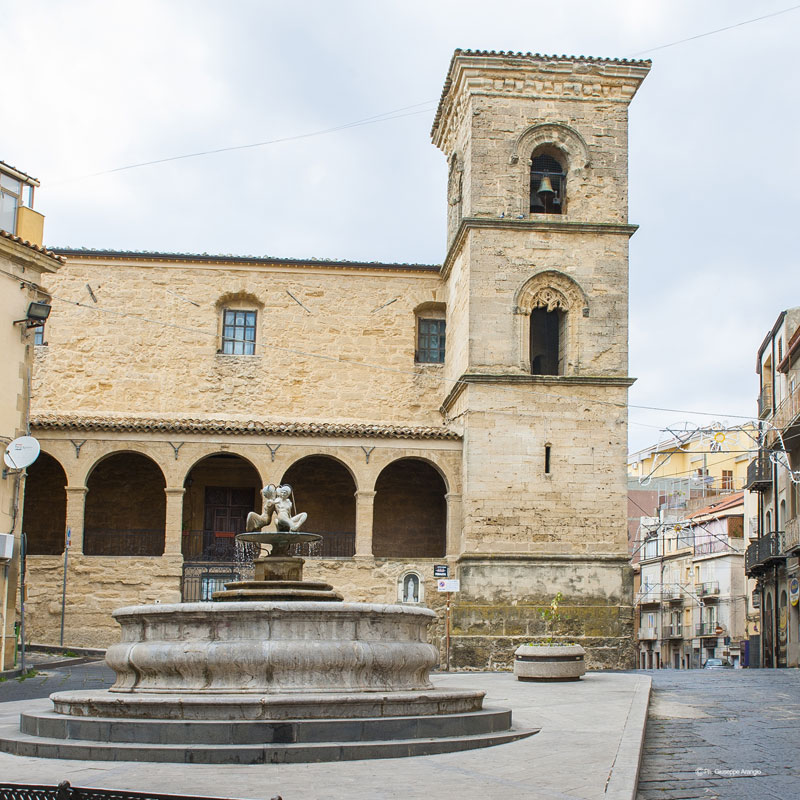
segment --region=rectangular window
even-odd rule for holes
[[[40,346],[45,344],[44,339],[44,325],[40,325],[34,329],[34,345],[38,345]]]
[[[223,316],[222,350],[223,354],[253,355],[255,351],[256,325],[256,311],[224,309]]]
[[[733,490],[733,470],[722,470],[722,489],[727,490]]]
[[[416,359],[417,363],[445,363],[445,319],[434,319],[418,318],[418,337]]]

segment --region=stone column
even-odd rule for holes
[[[89,489],[85,486],[66,486],[66,527],[71,530],[71,543],[70,548],[73,553],[83,554],[85,497]]]
[[[373,509],[376,491],[357,491],[355,495],[356,499],[356,527],[355,556],[372,556],[372,550]]]
[[[461,553],[463,548],[462,537],[462,494],[448,493],[445,496],[447,507],[446,550],[447,557],[457,557]]]
[[[166,495],[165,536],[165,546],[164,555],[180,556],[182,551],[183,500],[186,488],[166,487],[164,491]]]

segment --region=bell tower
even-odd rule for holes
[[[452,58],[431,138],[449,160],[447,253],[442,272],[448,290],[446,371],[452,387],[444,398],[441,411],[463,429],[462,541],[458,560],[462,589],[456,609],[454,656],[467,647],[471,663],[491,662],[498,634],[485,620],[487,606],[502,614],[504,635],[530,639],[537,633],[538,610],[561,591],[563,617],[570,620],[570,636],[586,646],[590,666],[629,667],[632,650],[632,578],[628,564],[626,495],[628,354],[628,240],[637,228],[627,222],[627,107],[649,70],[650,62],[457,50]]]

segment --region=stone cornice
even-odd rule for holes
[[[309,269],[364,270],[434,273],[440,271],[440,266],[433,264],[364,262],[332,259],[297,259],[291,258],[204,254],[192,253],[169,253],[163,252],[98,250],[78,248],[58,248],[54,250],[63,258],[89,260],[102,263],[141,262],[162,264],[223,266],[229,270],[231,266],[252,267],[284,267]]]
[[[597,386],[620,387],[629,388],[636,380],[626,376],[555,376],[533,375],[522,373],[505,374],[485,373],[464,373],[457,381],[441,405],[440,412],[446,414],[469,383],[488,384],[549,386]]]
[[[52,251],[32,243],[4,230],[0,230],[0,253],[8,259],[25,267],[34,268],[41,272],[55,272],[66,260]]]
[[[507,553],[498,554],[477,552],[459,554],[457,561],[461,563],[466,562],[487,562],[496,563],[506,561],[531,561],[564,562],[572,563],[577,562],[583,562],[594,563],[598,561],[603,562],[618,563],[622,565],[629,565],[630,557],[626,554],[585,554]]]
[[[465,217],[461,221],[457,232],[449,248],[441,269],[442,280],[448,279],[455,258],[469,231],[476,229],[499,229],[529,232],[536,231],[575,234],[606,234],[630,237],[638,230],[638,225],[617,223],[582,222],[550,219],[545,220],[529,219]]]
[[[354,423],[310,422],[270,422],[251,420],[231,420],[184,418],[153,418],[121,416],[38,413],[31,417],[31,427],[38,431],[85,431],[119,433],[219,434],[272,435],[295,437],[320,437],[459,440],[460,434],[446,428]]]

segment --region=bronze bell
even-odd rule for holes
[[[541,196],[542,195],[554,195],[555,193],[553,188],[549,177],[546,175],[542,178],[536,193],[536,194]]]

